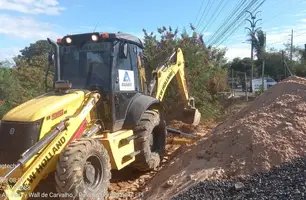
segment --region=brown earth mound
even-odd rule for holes
[[[176,120],[172,120],[169,124],[169,127],[179,130],[186,133],[191,133],[189,134],[197,132],[200,130],[199,126],[195,126],[188,124],[186,124],[180,121]]]
[[[246,176],[257,172],[269,170],[272,167],[293,159],[304,154],[306,149],[306,79],[293,76],[279,83],[264,93],[252,102],[249,106],[242,110],[237,114],[218,126],[206,139],[201,140],[191,147],[187,147],[181,150],[181,156],[175,160],[165,169],[159,172],[153,179],[150,184],[151,188],[146,199],[167,199],[193,183],[204,179],[229,178],[240,176]]]

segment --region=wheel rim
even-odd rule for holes
[[[92,156],[87,159],[83,169],[83,179],[86,186],[90,189],[96,189],[100,184],[104,174],[102,169],[103,169],[101,161],[98,157],[94,156]]]

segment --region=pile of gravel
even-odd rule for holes
[[[231,197],[223,198],[221,194],[224,193],[224,197],[230,195],[244,199],[248,199],[266,195],[272,198],[275,195],[280,195],[280,191],[275,194],[272,192],[279,188],[283,193],[286,199],[286,192],[292,192],[296,189],[305,192],[301,185],[293,183],[302,175],[298,175],[300,169],[304,170],[303,166],[299,169],[289,172],[290,167],[288,166],[272,172],[268,172],[277,166],[291,162],[303,156],[306,150],[306,79],[300,77],[292,76],[270,88],[252,102],[246,107],[233,116],[217,126],[207,137],[203,138],[190,147],[182,148],[180,155],[154,177],[150,183],[150,191],[147,195],[152,199],[167,200],[174,195],[195,183],[205,181],[183,196],[187,198],[192,195],[199,195],[203,199],[216,199],[209,196],[215,193],[211,190],[204,191],[202,188],[206,188],[213,187],[220,199],[231,199]],[[237,180],[239,177],[245,188],[237,193],[228,191],[235,182],[231,181],[216,181],[219,180]],[[173,182],[172,187],[160,187],[169,180]],[[260,173],[266,173],[268,174],[257,175],[251,178],[246,178]],[[292,180],[285,177],[290,173]],[[306,171],[302,173],[306,178]],[[303,195],[300,193],[291,195]],[[261,176],[262,182],[258,181]],[[283,182],[290,183],[285,185]]]
[[[203,199],[207,200],[214,199],[236,199],[273,199],[277,200],[282,199],[287,200],[306,199],[306,157],[299,158],[292,162],[283,164],[278,167],[272,169],[271,171],[263,173],[258,173],[248,178],[231,180],[211,180],[203,181],[189,188],[187,191],[172,198],[171,200]]]

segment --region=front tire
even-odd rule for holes
[[[130,165],[140,171],[147,171],[155,169],[159,166],[164,156],[165,150],[167,133],[166,129],[166,125],[165,121],[158,111],[148,110],[143,113],[143,114],[139,123],[134,129],[134,133],[138,136],[135,140],[135,147],[136,151],[141,151],[141,153],[136,156],[135,161]]]
[[[59,199],[68,199],[83,200],[92,198],[93,199],[103,199],[107,196],[108,192],[109,182],[111,175],[110,171],[111,169],[109,156],[107,151],[101,143],[97,140],[89,138],[75,140],[61,153],[57,164],[55,176],[56,184],[56,188],[58,193],[67,194],[73,196],[73,198],[69,197]]]

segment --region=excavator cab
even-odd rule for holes
[[[143,46],[142,42],[138,38],[128,34],[118,33],[85,33],[87,34],[69,35],[57,40],[58,50],[58,66],[56,67],[55,82],[59,83],[64,81],[72,84],[71,89],[76,89],[97,90],[101,95],[100,102],[98,102],[98,107],[97,112],[98,118],[102,119],[107,129],[113,132],[121,129],[124,124],[128,107],[133,99],[140,94],[147,94],[146,87],[145,76],[141,76],[144,68],[140,69],[143,65],[143,60],[142,56]]]
[[[132,125],[126,117],[128,113],[128,107],[133,100],[141,94],[148,95],[148,84],[146,77],[144,66],[143,51],[143,45],[140,39],[129,34],[119,33],[85,33],[87,34],[69,35],[57,40],[58,49],[59,49],[57,72],[55,76],[55,81],[62,82],[61,80],[65,80],[72,84],[71,89],[77,89],[96,90],[100,92],[101,96],[97,111],[98,118],[102,119],[105,124],[106,128],[112,132],[125,128],[130,128]],[[189,108],[185,107],[183,118],[180,120],[190,124],[198,125],[200,117],[199,111],[193,107],[195,107],[192,96],[188,101]],[[186,95],[184,89],[181,89],[182,95]],[[152,83],[158,79],[153,76]],[[171,55],[169,62],[176,56]],[[162,99],[157,97],[161,101]]]

